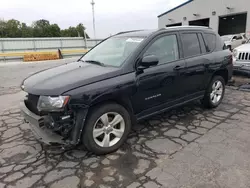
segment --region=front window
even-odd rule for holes
[[[166,35],[168,36],[164,36],[156,40],[147,50],[143,56],[154,55],[159,59],[159,64],[165,64],[170,62],[175,61],[179,59],[179,55],[178,44],[176,35]]]
[[[85,55],[79,60],[84,61],[96,61],[101,63],[106,66],[113,66],[118,67],[122,65],[124,61],[125,61],[144,39],[145,38],[137,37],[112,37],[103,42],[97,46]]]

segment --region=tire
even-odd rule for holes
[[[102,104],[91,109],[85,125],[83,134],[82,135],[82,139],[83,143],[87,149],[95,154],[100,155],[111,153],[115,151],[120,148],[125,141],[131,129],[131,120],[130,116],[128,112],[125,108],[120,105],[113,103]],[[116,117],[117,121],[113,121]],[[94,136],[94,130],[96,136]],[[99,135],[102,131],[103,133]],[[109,142],[107,141],[109,138]],[[114,123],[119,122],[116,124]]]
[[[219,76],[214,76],[207,89],[203,99],[202,102],[203,106],[207,108],[215,108],[219,106],[224,97],[225,91],[225,81],[223,77]],[[214,86],[216,86],[215,88],[219,87],[219,82],[221,85],[221,89],[214,89],[213,90]],[[221,94],[221,97],[219,97],[219,94]]]

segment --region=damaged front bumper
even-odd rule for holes
[[[42,142],[48,145],[77,145],[80,141],[81,135],[83,128],[87,111],[82,109],[81,114],[76,115],[76,119],[74,125],[71,126],[73,127],[70,132],[69,136],[65,137],[57,133],[53,130],[49,128],[45,125],[51,122],[49,122],[50,118],[49,115],[45,116],[40,116],[34,113],[30,110],[26,106],[25,102],[21,102],[20,105],[20,109],[25,121],[29,123],[30,125],[31,130],[36,138],[41,142]]]

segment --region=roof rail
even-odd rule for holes
[[[212,28],[204,26],[171,26],[169,27],[165,27],[161,29],[174,28],[201,28],[208,29],[212,29]]]
[[[132,32],[144,31],[142,30],[132,30],[128,31],[120,32],[116,34],[114,35],[118,35]]]

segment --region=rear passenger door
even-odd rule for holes
[[[192,95],[192,97],[198,96],[202,94],[206,88],[205,82],[207,75],[207,68],[211,60],[208,54],[207,55],[207,50],[202,33],[201,32],[197,32],[191,31],[193,32],[182,32],[181,35],[182,46],[186,63],[186,70],[185,75],[186,73],[185,79],[186,77],[185,84],[185,90],[187,95]]]

